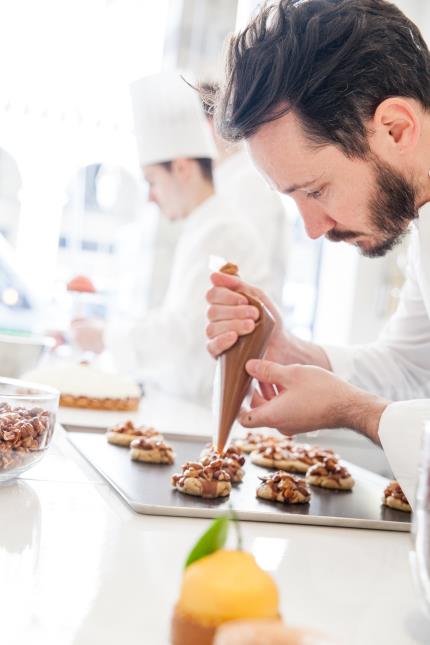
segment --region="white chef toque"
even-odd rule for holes
[[[139,161],[142,166],[182,158],[215,158],[216,151],[212,136],[197,92],[186,83],[177,72],[165,72],[135,80],[130,86]]]

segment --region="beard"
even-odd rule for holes
[[[388,164],[382,163],[377,157],[371,157],[371,163],[374,169],[375,185],[369,201],[369,223],[372,230],[372,236],[374,240],[369,246],[364,246],[360,243],[355,244],[364,256],[372,258],[383,256],[401,242],[408,231],[409,225],[418,215],[416,208],[417,192],[414,185],[399,173],[391,168]],[[328,232],[326,237],[332,241],[351,240],[360,234],[350,231],[338,231],[334,230]]]

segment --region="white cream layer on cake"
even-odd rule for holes
[[[47,385],[57,388],[63,394],[79,397],[123,399],[128,398],[140,398],[141,394],[140,389],[134,381],[126,376],[105,372],[95,367],[87,365],[70,365],[66,366],[47,367],[34,370],[25,375],[25,379],[35,383]]]

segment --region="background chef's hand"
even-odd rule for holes
[[[246,367],[249,374],[264,384],[269,384],[276,387],[279,393],[269,400],[258,394],[254,394],[251,411],[242,411],[239,419],[242,425],[248,428],[263,427],[273,427],[288,435],[292,435],[325,428],[345,427],[355,429],[378,443],[378,430],[380,417],[388,402],[341,380],[332,373],[319,367],[296,365],[285,366],[265,360],[250,360]]]
[[[240,292],[245,292],[264,303],[274,317],[276,322],[271,338],[268,350],[271,360],[275,359],[276,348],[283,343],[282,318],[276,307],[261,290],[242,281],[239,277],[218,272],[211,275],[212,288],[208,292],[206,297],[209,304],[207,315],[208,321],[206,333],[209,340],[208,349],[212,356],[216,357],[231,347],[237,340],[239,336],[251,333],[255,327],[255,323],[259,316],[259,312],[257,308],[248,304],[247,299]]]
[[[74,319],[71,324],[71,334],[73,342],[77,344],[80,349],[84,351],[91,351],[98,354],[104,350],[104,325],[102,321],[93,319]]]

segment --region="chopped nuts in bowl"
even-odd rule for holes
[[[58,407],[59,392],[55,389],[13,379],[0,378],[0,483],[18,476],[41,459],[51,440],[55,425],[55,420]]]

